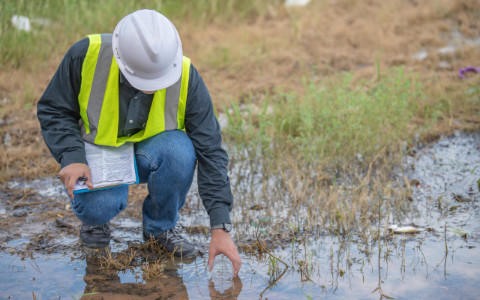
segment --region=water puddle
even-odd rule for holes
[[[406,172],[411,189],[410,200],[402,206],[403,214],[385,214],[378,231],[367,238],[360,231],[336,236],[317,233],[292,234],[290,239],[268,250],[271,255],[242,249],[243,266],[238,279],[211,278],[206,269],[206,256],[190,260],[173,260],[169,257],[162,257],[162,275],[151,279],[136,257],[128,269],[108,269],[101,265],[99,254],[89,253],[80,246],[78,239],[79,222],[67,208],[68,203],[57,180],[47,178],[32,182],[10,183],[0,194],[0,256],[2,297],[16,299],[156,299],[170,298],[181,299],[250,299],[254,298],[283,299],[295,298],[318,299],[330,298],[367,299],[379,299],[391,297],[397,299],[473,299],[478,297],[480,274],[480,246],[479,242],[480,222],[479,194],[480,164],[480,133],[457,133],[449,137],[443,137],[432,145],[417,147],[410,152],[415,155],[406,157]],[[111,222],[112,230],[111,255],[127,254],[143,243],[141,218],[136,207],[131,207]],[[179,225],[188,237],[207,248],[208,244],[208,217],[201,207],[196,190],[192,189]],[[389,234],[389,225],[412,226],[423,230],[415,234]],[[241,221],[241,213],[233,213],[234,220]],[[236,239],[241,240],[239,233],[233,233]],[[252,245],[256,239],[249,239]],[[286,213],[278,210],[279,215]]]

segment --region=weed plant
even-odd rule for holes
[[[242,113],[239,103],[233,103],[228,114],[229,123],[225,133],[227,139],[234,142],[238,149],[251,149],[253,153],[259,153],[265,161],[271,160],[277,162],[284,158],[286,153],[291,153],[298,162],[337,168],[351,163],[368,164],[378,152],[387,147],[391,147],[409,139],[412,133],[409,125],[414,115],[424,114],[419,105],[422,100],[422,85],[410,74],[406,74],[402,68],[394,69],[371,87],[367,81],[352,85],[352,74],[345,74],[338,80],[332,80],[320,85],[310,81],[305,83],[306,95],[302,96],[292,93],[280,93],[269,96],[260,112],[250,106],[246,113]]]

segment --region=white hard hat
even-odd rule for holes
[[[157,11],[144,9],[136,11],[124,17],[117,25],[114,31],[112,39],[112,46],[115,59],[122,73],[133,87],[139,90],[146,91],[155,91],[169,87],[178,81],[181,75],[183,57],[181,41],[178,33],[172,22]]]

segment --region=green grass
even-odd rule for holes
[[[268,96],[261,109],[251,103],[246,109],[235,103],[228,109],[229,124],[224,133],[226,139],[235,143],[238,149],[248,148],[261,153],[263,159],[277,161],[287,153],[292,153],[295,159],[310,164],[322,164],[326,166],[337,167],[359,161],[369,164],[378,152],[407,140],[412,136],[411,118],[416,115],[431,119],[438,112],[430,106],[427,112],[422,104],[422,86],[413,75],[406,72],[401,68],[391,70],[377,81],[353,83],[352,74],[344,74],[337,80],[333,79],[320,84],[306,80],[304,89],[305,93],[302,97],[294,93],[280,93]]]
[[[126,15],[138,9],[154,9],[169,17],[176,24],[181,24],[182,20],[193,19],[201,23],[220,21],[221,22],[231,22],[237,19],[242,20],[264,14],[270,5],[283,3],[279,0],[258,1],[252,0],[198,0],[194,1],[180,0],[141,1],[127,0],[122,1],[106,0],[102,1],[84,0],[41,0],[37,1],[23,0],[7,0],[0,2],[0,66],[26,67],[33,62],[48,58],[50,54],[60,48],[64,52],[65,47],[89,34],[94,33],[112,32],[118,21]],[[12,25],[11,20],[14,15],[26,16],[31,20],[32,30],[28,32],[18,30]]]

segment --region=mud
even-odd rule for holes
[[[359,231],[337,236],[316,234],[285,238],[289,243],[278,243],[269,248],[273,255],[286,261],[289,267],[255,251],[242,248],[243,265],[239,279],[213,282],[206,273],[206,256],[190,260],[172,260],[170,256],[145,247],[141,235],[141,200],[146,192],[143,186],[132,188],[129,208],[112,221],[113,236],[109,254],[115,263],[124,261],[123,266],[105,261],[106,253],[93,252],[81,247],[78,240],[79,222],[71,212],[68,201],[57,178],[48,178],[27,182],[10,182],[1,190],[0,223],[3,229],[0,234],[1,297],[17,299],[58,299],[75,298],[96,299],[204,299],[233,298],[246,299],[257,298],[282,299],[294,297],[329,298],[369,298],[394,297],[398,299],[428,298],[445,299],[459,298],[472,299],[478,296],[477,282],[480,278],[479,248],[480,216],[479,202],[480,156],[480,134],[457,132],[449,137],[442,137],[431,144],[418,145],[411,149],[405,159],[405,170],[410,186],[410,200],[405,203],[400,213],[391,214],[382,219],[378,235],[366,240]],[[208,217],[201,206],[195,186],[190,193],[179,224],[188,237],[200,244],[206,250],[208,243]],[[424,229],[421,233],[392,235],[387,232],[390,225],[409,225]],[[153,278],[148,277],[145,262],[162,262],[163,273]],[[239,244],[247,245],[253,242],[251,234],[235,235]],[[241,217],[237,212],[232,215],[238,222]]]

